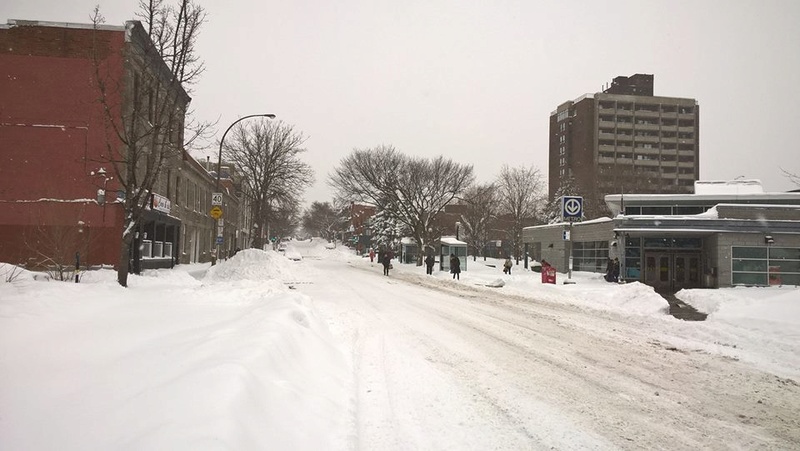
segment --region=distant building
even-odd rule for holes
[[[584,196],[586,204],[586,218],[592,218],[606,215],[603,197],[611,193],[692,193],[694,183],[699,177],[699,106],[696,100],[689,98],[653,96],[653,75],[636,74],[629,77],[616,77],[608,88],[602,92],[584,95],[575,100],[564,102],[550,115],[549,140],[549,196],[553,200],[561,185],[572,179],[578,192],[565,194]]]

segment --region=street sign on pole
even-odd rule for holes
[[[212,206],[222,206],[223,202],[223,193],[219,192],[220,193],[212,193],[212,200],[211,202]]]
[[[578,220],[582,218],[583,214],[583,197],[579,196],[562,196],[562,220],[569,221]]]
[[[222,245],[224,240],[223,236],[217,236],[216,239],[216,244],[218,245]]]
[[[219,219],[222,215],[223,213],[222,209],[218,206],[213,206],[209,213],[211,217],[215,219]]]

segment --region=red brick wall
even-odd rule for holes
[[[24,235],[30,241],[34,229],[39,230],[60,226],[74,226],[77,234],[79,220],[84,222],[84,230],[92,230],[92,244],[97,250],[90,253],[88,264],[104,263],[117,264],[122,220],[114,205],[106,205],[103,218],[103,207],[92,201],[103,184],[103,178],[91,174],[103,165],[110,176],[113,171],[104,161],[107,146],[106,131],[92,56],[92,48],[97,48],[101,59],[100,71],[112,79],[110,99],[118,105],[121,97],[117,94],[123,72],[124,30],[105,31],[47,26],[18,26],[0,30],[0,115],[0,261],[13,262],[26,261],[32,251],[30,243],[22,243]],[[115,199],[115,180],[108,182],[107,199]],[[58,201],[44,201],[40,199],[54,199]]]

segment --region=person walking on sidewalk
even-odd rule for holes
[[[426,268],[426,274],[428,275],[432,275],[433,267],[435,263],[435,259],[432,254],[427,256],[425,260]]]
[[[389,276],[389,270],[391,267],[391,262],[392,256],[391,252],[387,250],[383,254],[381,258],[381,262],[383,266],[383,272],[385,276]]]
[[[450,270],[453,275],[453,279],[457,279],[460,280],[460,259],[453,254],[451,254],[450,257]]]
[[[512,268],[513,264],[511,260],[510,256],[508,256],[505,261],[503,265],[503,272],[510,275],[511,273]]]

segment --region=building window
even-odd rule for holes
[[[608,260],[609,251],[607,241],[595,241],[591,242],[572,242],[573,271],[584,271],[601,273],[605,271]]]
[[[731,253],[732,285],[757,285],[761,286],[772,285],[800,285],[800,248],[758,246],[752,247],[734,246]]]

